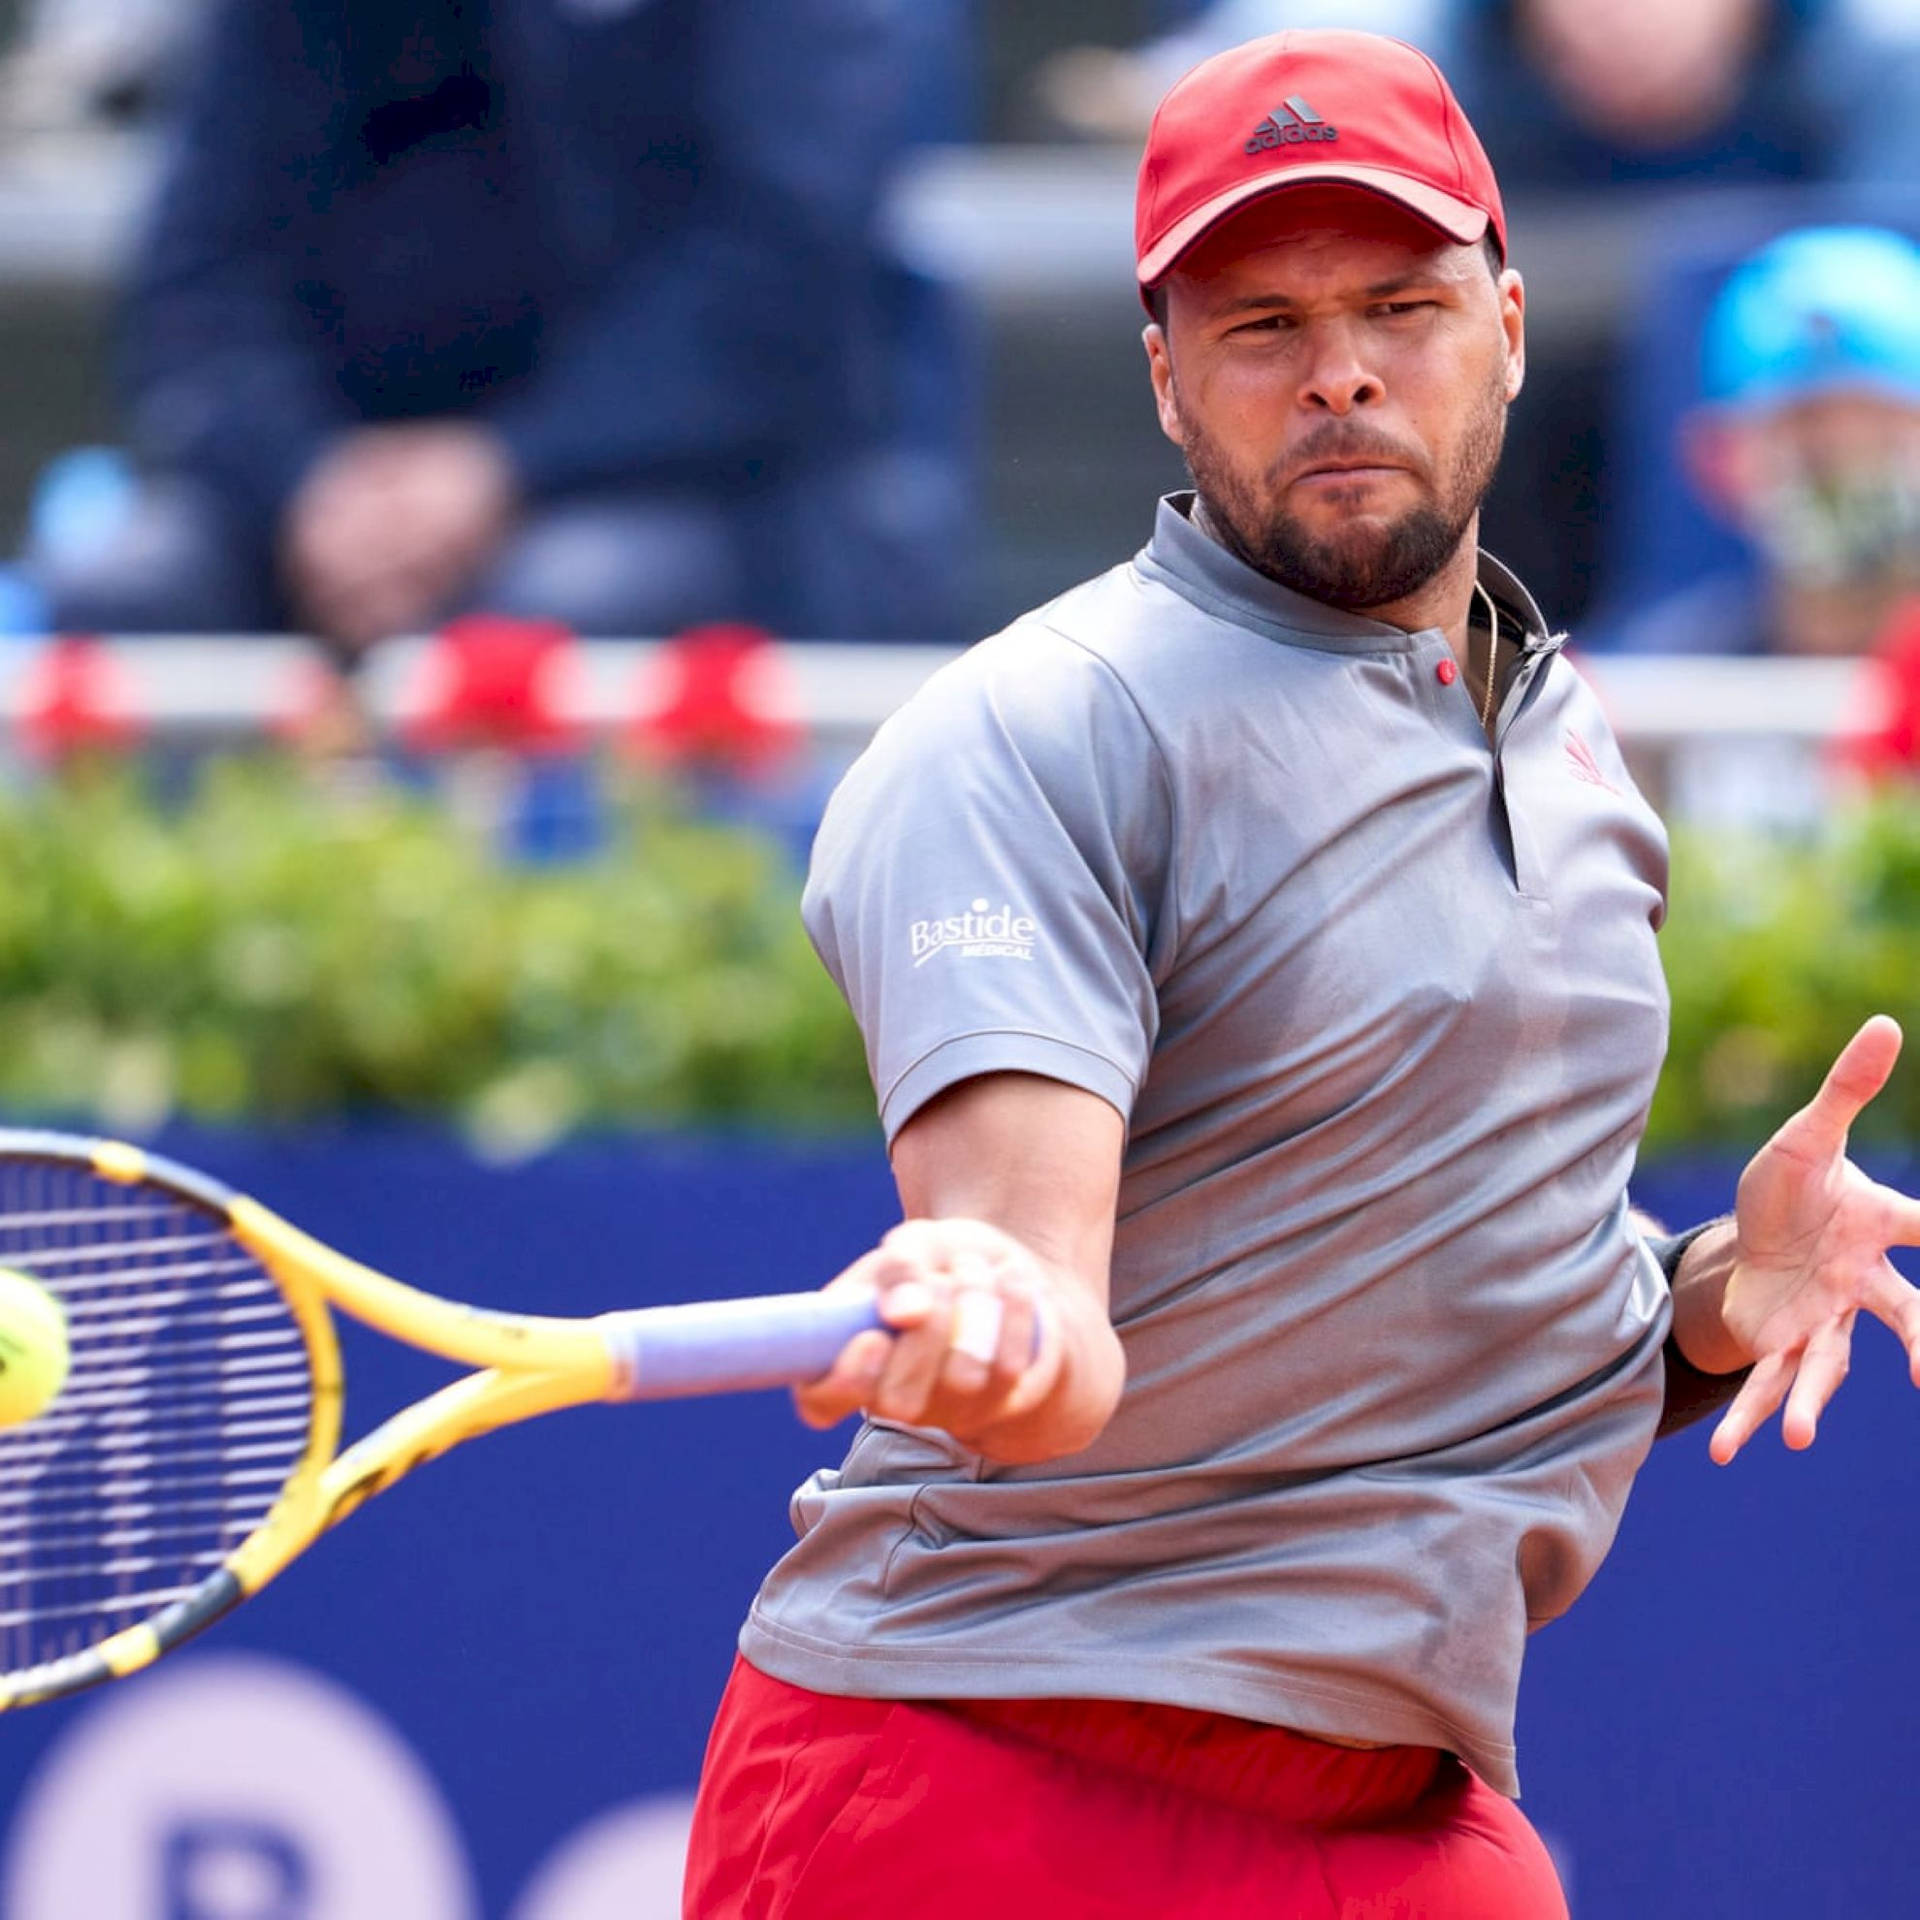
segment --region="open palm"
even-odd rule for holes
[[[1846,1156],[1847,1135],[1860,1112],[1884,1085],[1901,1051],[1901,1031],[1893,1019],[1876,1015],[1846,1045],[1813,1100],[1788,1120],[1749,1163],[1737,1189],[1735,1261],[1721,1307],[1726,1329],[1753,1360],[1752,1372],[1714,1432],[1709,1451],[1724,1465],[1784,1402],[1782,1433],[1789,1448],[1810,1446],[1821,1414],[1848,1370],[1854,1322],[1862,1309],[1881,1319],[1902,1339],[1916,1384],[1920,1386],[1920,1293],[1897,1273],[1887,1256],[1889,1246],[1920,1244],[1920,1202],[1868,1178]]]

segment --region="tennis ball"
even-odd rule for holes
[[[56,1298],[34,1279],[15,1269],[0,1267],[0,1427],[25,1422],[42,1412],[59,1393],[67,1375],[70,1359],[65,1314]]]

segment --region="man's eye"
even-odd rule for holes
[[[1435,301],[1420,300],[1414,301],[1384,303],[1375,307],[1373,311],[1376,315],[1384,317],[1400,317],[1428,310],[1437,305]]]
[[[1277,332],[1284,323],[1284,316],[1273,314],[1242,323],[1233,329],[1236,333],[1261,332],[1266,333]]]

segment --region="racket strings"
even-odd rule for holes
[[[156,1186],[109,1184],[84,1167],[51,1161],[0,1161],[0,1265],[29,1273],[60,1299],[67,1318],[72,1361],[66,1386],[41,1416],[0,1431],[0,1669],[18,1671],[84,1650],[187,1595],[262,1523],[307,1448],[314,1392],[305,1336],[270,1273],[229,1234],[220,1216]]]

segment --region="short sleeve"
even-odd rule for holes
[[[1087,1089],[1129,1116],[1157,1034],[1157,1004],[1150,963],[1172,836],[1167,781],[1149,728],[1109,664],[1039,623],[1021,623],[946,668],[884,726],[832,798],[816,841],[803,908],[809,933],[859,1023],[888,1141],[926,1101],[965,1078],[996,1071],[1028,1071]]]

